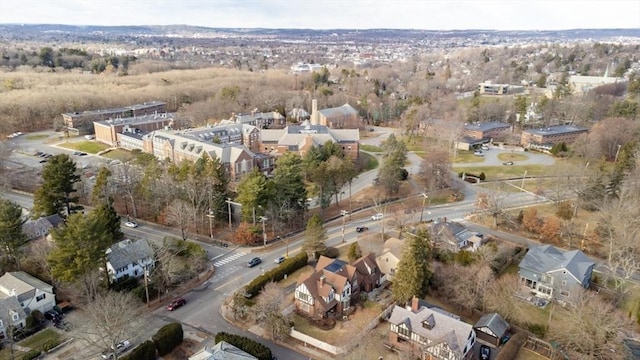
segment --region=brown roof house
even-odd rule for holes
[[[476,341],[476,335],[472,325],[461,321],[458,316],[429,305],[414,297],[408,307],[395,306],[388,320],[390,324],[389,341],[394,348],[409,353],[422,359],[457,360],[469,359],[472,354],[472,350]]]
[[[380,269],[384,274],[383,281],[393,281],[396,272],[403,253],[404,245],[406,242],[397,238],[390,238],[385,241],[381,255],[376,257],[376,261]]]
[[[383,274],[379,271],[374,254],[369,254],[358,259],[351,265],[341,260],[321,256],[316,265],[315,272],[298,284],[295,291],[295,304],[297,312],[310,317],[321,318],[332,316],[339,317],[348,313],[359,298],[360,294],[369,292],[380,285]]]

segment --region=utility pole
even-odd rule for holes
[[[262,222],[263,234],[263,246],[266,247],[267,241],[267,237],[265,223],[268,219],[266,217],[262,216],[261,216],[259,220]]]
[[[344,244],[345,240],[345,223],[346,217],[349,213],[349,212],[345,210],[341,210],[342,220],[343,218],[342,225],[342,241]]]
[[[428,199],[428,195],[425,194],[427,193],[421,193],[421,194],[423,197],[422,206],[421,211],[420,222],[421,224],[423,220],[423,216],[426,200]]]
[[[229,228],[230,231],[233,231],[232,224],[232,217],[231,206],[232,204],[236,206],[242,206],[242,204],[235,202],[232,201],[231,198],[228,198],[224,201],[228,204],[228,208]]]

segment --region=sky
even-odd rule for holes
[[[546,30],[622,28],[640,29],[640,0],[399,0],[158,0],[0,0],[0,23],[91,25],[168,25],[181,24],[223,28],[292,28],[315,29],[372,29],[376,28],[436,30],[476,29],[497,30]]]

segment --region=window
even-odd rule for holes
[[[560,295],[565,297],[569,297],[570,294],[569,291],[565,290],[560,290]]]
[[[12,316],[12,320],[15,321],[19,320],[19,315],[17,313],[13,313]]]
[[[42,294],[36,297],[36,301],[38,302],[45,299],[46,295],[47,294]]]
[[[397,327],[397,333],[402,336],[408,338],[410,338],[411,334],[410,330],[403,324],[402,324]]]

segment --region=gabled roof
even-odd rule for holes
[[[357,110],[347,103],[339,107],[330,108],[319,110],[319,113],[323,115],[328,118],[338,116],[348,116],[355,115],[359,114]]]
[[[494,336],[500,340],[506,333],[509,328],[509,324],[497,313],[484,314],[474,325],[474,329],[485,332],[481,328],[486,328],[490,330],[491,334],[490,335]]]
[[[464,355],[463,351],[470,333],[474,330],[471,325],[432,309],[421,307],[416,313],[410,310],[396,305],[393,310],[388,321],[391,324],[398,325],[402,323],[409,324],[409,329],[414,333],[430,340],[433,344],[427,344],[428,347],[442,343],[446,343],[449,348],[456,354]],[[426,320],[429,325],[435,324],[430,329],[422,325]]]
[[[194,157],[200,157],[204,152],[208,153],[210,157],[216,157],[223,163],[237,163],[242,154],[246,153],[253,159],[253,153],[244,144],[217,144],[210,141],[200,139],[199,136],[191,136],[190,133],[173,133],[162,130],[156,130],[149,135],[153,138],[156,138],[168,141],[172,144],[175,152],[180,153],[187,154]]]
[[[21,302],[34,297],[37,289],[38,289],[44,292],[52,293],[53,291],[52,286],[22,271],[18,271],[14,272],[6,272],[0,279],[0,299],[8,298],[16,295],[18,299]],[[14,289],[16,293],[12,293]]]
[[[547,273],[562,269],[566,269],[578,282],[582,282],[588,271],[595,263],[580,250],[566,251],[562,250],[550,245],[541,245],[530,249],[519,264],[519,267],[525,269],[539,273]]]
[[[26,222],[22,225],[22,230],[29,240],[34,239],[38,237],[46,235],[50,233],[51,229],[55,228],[59,225],[64,222],[64,219],[58,214],[48,216],[39,218],[34,220],[30,220]]]
[[[11,323],[22,320],[26,318],[26,314],[19,301],[16,296],[11,296],[6,298],[0,299],[0,320],[8,321]],[[18,316],[18,320],[13,320],[11,316],[15,314],[19,315]],[[3,324],[5,328],[7,326]]]
[[[433,224],[433,232],[437,235],[446,234],[455,238],[458,243],[464,241],[468,241],[472,237],[477,234],[466,229],[463,225],[453,222],[445,221]]]
[[[189,360],[257,360],[257,358],[228,343],[224,341],[221,341],[211,348],[206,348],[196,353],[189,358]]]
[[[119,269],[131,264],[135,264],[149,258],[153,257],[153,250],[147,242],[146,240],[138,240],[134,241],[126,239],[113,245],[106,251],[108,261],[114,269]]]

